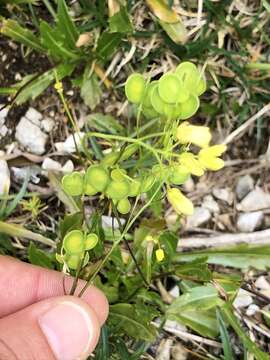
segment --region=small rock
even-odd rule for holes
[[[220,209],[218,204],[211,195],[206,195],[203,200],[202,207],[208,209],[211,213],[216,214],[220,212]]]
[[[240,214],[237,221],[237,228],[240,232],[244,232],[249,233],[247,232],[252,232],[255,230],[261,225],[263,221],[264,215],[262,211],[256,211],[258,212],[242,213]]]
[[[26,113],[25,116],[28,120],[32,121],[34,124],[39,125],[40,123],[41,118],[42,120],[42,114],[33,108],[31,106]]]
[[[64,141],[66,142],[59,142],[55,144],[57,151],[62,152],[72,153],[76,152],[76,146],[74,142],[74,138],[75,136],[75,141],[80,151],[82,148],[81,142],[85,134],[86,133],[80,132],[78,132],[73,135],[68,136],[68,138]]]
[[[253,178],[249,175],[246,175],[239,178],[236,185],[236,193],[238,200],[242,200],[254,187],[254,182]]]
[[[215,198],[221,200],[225,202],[229,205],[232,205],[233,201],[233,194],[229,188],[214,188],[213,190],[213,194]]]
[[[251,303],[252,305],[253,300],[252,298],[246,290],[240,289],[233,303],[233,305],[237,308],[248,307]]]
[[[57,171],[61,171],[62,167],[60,163],[52,159],[47,157],[48,158],[45,158],[42,164],[42,169],[45,170]]]
[[[0,159],[0,195],[7,195],[9,191],[10,185],[10,172],[6,160]]]
[[[39,126],[33,121],[25,117],[22,117],[19,123],[16,128],[16,132],[15,136],[18,142],[23,146],[29,151],[35,154],[40,155],[44,153],[45,151],[45,147],[48,136],[42,132]]]
[[[190,176],[189,179],[183,184],[183,188],[185,191],[186,192],[191,192],[195,190],[195,185],[194,181]]]
[[[175,298],[179,297],[180,293],[179,288],[176,284],[169,292],[169,294]]]
[[[1,119],[0,122],[0,137],[2,137],[6,136],[8,132],[8,128],[2,123],[1,124]]]
[[[270,207],[270,194],[263,191],[260,187],[257,187],[252,191],[242,200],[240,204],[237,204],[237,210],[245,212],[249,212],[256,211],[268,208]]]
[[[255,304],[251,304],[246,311],[246,315],[249,316],[254,316],[259,310],[260,312],[260,310],[259,306]]]
[[[270,283],[266,280],[264,276],[259,276],[255,282],[255,285],[258,289],[263,290],[270,290]]]
[[[171,350],[171,352],[172,360],[184,360],[188,359],[189,352],[188,354],[188,352],[181,343],[178,342],[178,343],[173,346]]]
[[[28,175],[30,172],[30,179],[34,184],[38,184],[40,181],[39,175],[41,174],[41,170],[39,166],[33,165],[35,166],[29,166],[21,168],[16,167],[12,167],[11,169],[14,176],[15,181],[22,183]]]
[[[53,129],[55,124],[54,120],[49,118],[46,118],[41,121],[41,126],[44,131],[48,133],[50,133]]]
[[[69,173],[73,171],[74,169],[74,165],[72,161],[70,160],[69,160],[63,165],[62,170],[62,172]]]
[[[156,360],[170,360],[170,358],[171,348],[173,343],[173,339],[169,339],[171,338],[167,339],[162,339],[157,349],[156,354]]]
[[[3,108],[5,109],[0,110],[0,123],[2,119],[3,121],[3,123],[6,118],[8,114],[8,110],[9,111],[7,107]],[[0,104],[0,109],[5,105],[1,104]]]
[[[209,210],[207,208],[201,207],[195,207],[193,215],[187,217],[186,227],[189,229],[199,227],[199,226],[204,224],[211,218],[211,214]]]

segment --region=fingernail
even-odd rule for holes
[[[44,314],[43,314],[39,320],[40,326],[57,360],[71,360],[84,359],[83,355],[87,353],[93,336],[93,325],[90,316],[84,308],[70,301],[66,301],[56,305]]]

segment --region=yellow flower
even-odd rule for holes
[[[187,144],[191,143],[198,146],[202,148],[204,148],[208,146],[211,140],[212,135],[211,135],[209,127],[201,126],[191,125],[187,122],[184,122],[178,127],[176,136],[180,143],[181,144]]]
[[[192,215],[194,211],[194,208],[192,203],[187,197],[183,195],[179,189],[175,188],[172,188],[167,191],[167,197],[169,202],[177,213],[180,214],[188,215]]]
[[[202,165],[191,152],[184,152],[186,153],[182,153],[179,157],[179,160],[180,164],[185,166],[192,175],[198,176],[202,176],[204,173],[204,169]]]
[[[157,261],[160,262],[164,259],[165,256],[164,253],[163,249],[159,248],[161,249],[156,250],[155,254],[156,256]]]
[[[200,150],[198,157],[199,161],[204,167],[205,168],[210,170],[215,171],[219,170],[224,167],[224,162],[223,160],[219,158],[226,150],[226,146],[222,144],[218,145],[216,145]]]

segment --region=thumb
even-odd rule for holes
[[[90,306],[80,299],[72,296],[62,296],[41,301],[11,315],[0,319],[0,359],[3,360],[72,360],[85,360],[91,353],[94,349],[98,341],[100,329],[99,322],[97,316]]]

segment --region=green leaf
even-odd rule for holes
[[[177,44],[184,44],[187,40],[187,31],[185,27],[181,21],[179,21],[176,23],[170,24],[172,23],[167,23],[163,21],[160,20],[159,22],[162,27],[169,37]]]
[[[222,340],[224,356],[224,360],[234,360],[233,350],[232,349],[230,341],[230,336],[227,330],[226,325],[224,321],[220,310],[217,307],[217,318],[219,326],[220,334]]]
[[[210,281],[212,278],[212,274],[208,267],[207,262],[208,257],[200,257],[202,258],[197,258],[190,262],[180,264],[175,267],[175,274],[181,278],[190,278],[193,280],[206,281]]]
[[[69,15],[67,6],[65,0],[58,0],[57,25],[57,27],[64,36],[66,44],[72,49],[72,48],[76,49],[76,46],[75,46],[77,39],[79,35],[75,25],[70,15]]]
[[[109,341],[108,327],[105,325],[101,328],[101,332],[99,341],[95,354],[95,358],[96,360],[100,360],[109,359],[110,346]]]
[[[8,252],[13,254],[15,249],[14,248],[11,241],[10,237],[5,234],[1,233],[0,234],[0,253],[3,254],[7,253]]]
[[[127,10],[124,6],[121,6],[119,11],[109,18],[109,22],[110,32],[113,33],[131,33],[133,30],[132,24],[129,18],[129,16]]]
[[[166,259],[168,256],[169,260],[176,252],[177,245],[179,240],[177,235],[172,232],[168,231],[164,231],[159,237],[159,238],[160,243],[164,249],[166,255]]]
[[[98,41],[96,52],[99,57],[105,60],[112,56],[120,43],[122,38],[122,34],[120,33],[115,33],[103,32]]]
[[[67,59],[76,60],[78,59],[78,55],[69,50],[66,46],[66,39],[64,38],[64,34],[59,30],[55,28],[52,28],[47,22],[43,21],[41,21],[40,28],[41,37],[41,41],[44,47],[48,49],[49,53],[49,55],[53,58],[59,58],[65,60]]]
[[[16,105],[20,105],[29,100],[32,99],[32,100],[39,96],[55,79],[54,71],[56,71],[58,75],[58,79],[60,80],[69,75],[73,72],[75,65],[73,64],[61,64],[55,69],[49,70],[36,78],[32,81],[25,87],[23,89],[19,94],[16,99]]]
[[[63,239],[66,234],[72,230],[78,230],[82,228],[83,218],[83,213],[81,212],[76,212],[76,213],[68,215],[65,215],[64,220],[63,218],[60,222],[60,230],[61,238]]]
[[[31,264],[40,266],[46,268],[51,269],[53,268],[53,264],[51,258],[43,251],[39,249],[31,242],[28,248],[28,258]]]
[[[126,304],[123,303],[110,306],[110,320],[112,324],[123,330],[125,334],[126,334],[134,338],[149,341],[153,341],[157,334],[156,329],[150,324],[146,323],[144,319],[139,316],[136,312],[136,309],[134,305]]]
[[[219,332],[218,324],[216,318],[215,312],[212,308],[212,310],[205,311],[197,309],[198,310],[187,310],[183,311],[179,310],[178,315],[177,313],[173,314],[168,314],[168,318],[172,320],[178,321],[180,324],[185,325],[189,327],[196,332],[205,337],[216,338]]]
[[[208,257],[207,263],[243,269],[248,269],[249,267],[253,267],[259,270],[267,270],[270,266],[270,245],[260,245],[262,246],[254,245],[240,245],[238,246],[225,248],[223,249],[214,249],[197,251],[185,253],[177,254],[175,255],[173,260],[176,262],[187,261],[191,261],[199,257]]]
[[[22,27],[18,22],[14,20],[8,19],[9,20],[4,20],[2,25],[1,32],[3,34],[9,37],[13,40],[29,47],[40,52],[44,52],[45,50],[42,45],[41,45],[39,40],[33,33],[33,32],[27,29]]]
[[[230,303],[226,303],[221,307],[221,311],[225,319],[232,327],[242,341],[244,345],[248,350],[248,351],[254,355],[257,360],[269,360],[270,356],[266,354],[266,353],[259,349],[255,342],[252,341],[246,334],[239,323],[238,319],[236,317],[233,312],[233,308],[231,304]]]
[[[89,106],[91,110],[94,110],[97,105],[99,104],[102,92],[97,78],[95,74],[91,74],[91,76],[89,77],[85,76],[81,87],[81,96],[87,106]]]
[[[88,116],[87,116],[86,120],[90,127],[100,132],[110,133],[115,135],[124,133],[124,129],[123,127],[113,116],[109,115],[105,115],[101,113],[95,113]]]

